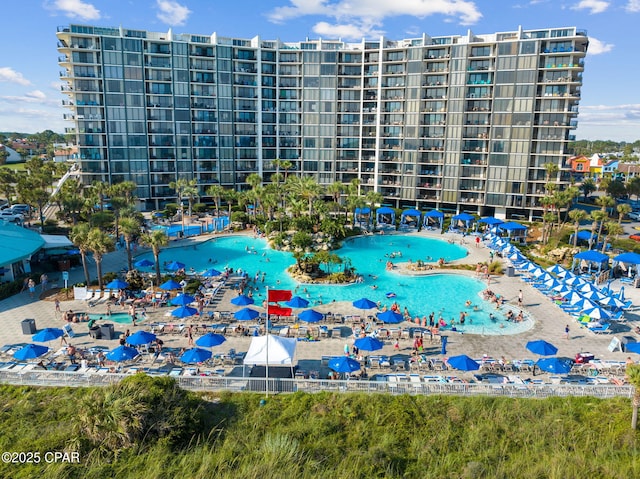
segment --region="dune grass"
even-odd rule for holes
[[[101,389],[59,389],[4,386],[0,388],[0,446],[3,451],[79,451],[82,464],[44,464],[32,465],[0,464],[0,477],[117,478],[346,478],[618,478],[640,477],[638,456],[639,434],[630,429],[631,402],[625,399],[555,398],[545,400],[442,396],[403,396],[323,393],[317,394],[296,393],[271,397],[261,406],[264,396],[252,393],[195,395],[178,389],[170,379],[132,377],[113,387]]]

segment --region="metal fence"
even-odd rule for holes
[[[314,393],[326,391],[335,392],[355,392],[396,394],[482,396],[499,396],[529,398],[567,397],[572,396],[588,396],[603,399],[618,397],[633,398],[634,388],[630,386],[575,384],[512,384],[418,382],[401,382],[346,380],[256,378],[221,376],[176,376],[175,379],[182,388],[194,391],[248,391],[266,393],[282,393],[303,392]],[[0,371],[0,383],[16,385],[41,386],[91,387],[112,385],[131,375],[111,373],[101,374],[58,371]]]

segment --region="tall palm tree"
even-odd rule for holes
[[[303,177],[293,177],[289,179],[288,186],[290,192],[294,195],[305,200],[308,205],[308,215],[311,217],[313,213],[313,201],[321,195],[323,189],[321,185],[319,185],[314,177],[310,176]]]
[[[98,279],[98,285],[99,289],[103,289],[102,270],[102,262],[104,255],[114,250],[115,248],[115,240],[100,228],[92,228],[89,232],[87,239],[89,249],[93,254],[96,265],[96,271]]]
[[[610,236],[616,237],[624,232],[623,226],[618,223],[613,221],[606,222],[605,235],[603,239],[603,243],[601,251],[604,255],[607,247],[607,241]]]
[[[162,247],[168,245],[168,237],[163,230],[156,230],[149,233],[143,234],[140,239],[141,243],[151,248],[154,256],[156,275],[156,284],[160,284],[161,280],[160,265],[159,257]]]
[[[132,270],[132,257],[131,244],[140,233],[140,223],[137,218],[130,216],[125,216],[120,219],[120,231],[124,237],[126,248],[127,254],[128,270]]]
[[[578,232],[580,225],[581,221],[585,220],[588,216],[588,213],[584,210],[580,209],[574,209],[569,212],[570,219],[574,222],[574,227],[573,244],[574,248],[577,247],[578,236]]]
[[[89,247],[88,236],[91,229],[90,225],[87,223],[78,223],[71,229],[70,239],[78,249],[80,253],[82,262],[86,285],[89,286],[90,282],[90,278],[87,261],[87,254],[90,250]]]
[[[633,210],[630,204],[622,203],[618,204],[616,208],[618,213],[618,224],[621,224],[622,220],[626,214],[630,213]]]
[[[626,369],[626,377],[629,383],[635,387],[634,394],[632,401],[632,405],[633,409],[632,414],[632,421],[631,426],[633,430],[637,429],[638,411],[640,404],[640,365],[635,364],[631,365],[628,365]]]
[[[219,212],[221,200],[224,195],[225,190],[222,186],[218,185],[212,185],[207,188],[206,193],[207,195],[212,197],[215,206],[216,212],[216,218],[219,218]]]

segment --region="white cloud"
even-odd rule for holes
[[[58,10],[68,17],[75,18],[79,18],[83,20],[97,20],[101,18],[100,11],[91,4],[83,2],[82,0],[54,0],[53,4],[51,8]]]
[[[640,12],[640,0],[629,0],[625,8],[628,12],[636,13],[634,12]]]
[[[612,51],[615,45],[611,44],[605,43],[593,37],[589,37],[588,55],[597,55],[605,53]]]
[[[29,85],[32,83],[24,77],[21,73],[17,72],[10,67],[0,67],[0,81],[15,83],[22,85]]]
[[[608,139],[616,141],[634,141],[638,140],[638,132],[640,129],[640,104],[622,104],[620,105],[597,105],[587,106],[581,105],[578,120],[578,129],[575,135],[580,139],[597,139],[604,140]]]
[[[571,8],[575,10],[590,10],[590,14],[596,14],[601,13],[607,10],[610,4],[609,2],[602,0],[582,0],[572,7]]]
[[[30,92],[28,92],[24,95],[29,98],[34,98],[32,99],[39,100],[46,99],[46,96],[42,91],[38,90],[34,90]]]
[[[180,26],[185,24],[189,16],[192,12],[185,6],[171,0],[157,0],[157,6],[159,10],[157,14],[157,18],[168,25],[175,26]]]
[[[0,96],[0,99],[6,102],[23,104],[26,103],[36,103],[41,105],[60,106],[62,101],[58,100],[52,99],[47,98],[46,94],[39,90],[34,90],[21,95],[12,95]]]
[[[445,15],[445,21],[452,21],[456,20],[462,25],[470,25],[478,22],[482,15],[477,9],[474,2],[466,0],[405,0],[392,2],[387,0],[289,0],[290,4],[275,8],[268,16],[269,20],[275,23],[283,23],[291,19],[312,15],[328,17],[336,21],[332,23],[326,22],[319,22],[313,27],[316,32],[334,32],[332,35],[355,39],[379,36],[382,32],[379,28],[387,17],[409,16],[422,19],[429,16],[438,15]]]

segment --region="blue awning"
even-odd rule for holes
[[[421,215],[421,212],[415,209],[407,209],[402,212],[402,216],[409,216],[418,217],[418,219]]]
[[[515,222],[508,222],[499,225],[498,228],[505,231],[509,231],[526,230],[528,229],[528,227],[519,223]]]
[[[472,215],[467,213],[461,213],[452,217],[452,220],[456,220],[468,222],[468,221],[472,221],[476,218]]]
[[[613,260],[618,262],[634,264],[640,264],[640,254],[639,254],[632,252],[626,252],[615,257]]]
[[[577,236],[578,240],[589,241],[597,236],[595,233],[593,235],[590,231],[584,230],[578,232]]]
[[[592,250],[588,250],[575,255],[574,258],[578,259],[592,262],[601,263],[605,261],[608,261],[609,257],[605,254],[601,253],[602,252]]]
[[[425,213],[424,216],[427,217],[431,217],[442,218],[444,217],[444,213],[440,211],[436,210],[432,210],[430,211]]]
[[[378,215],[383,214],[390,214],[394,215],[395,214],[395,210],[393,208],[387,207],[381,207],[376,210],[376,214]]]
[[[502,220],[496,218],[491,216],[492,217],[488,217],[482,218],[477,222],[480,223],[485,223],[489,225],[498,225],[504,223]]]

